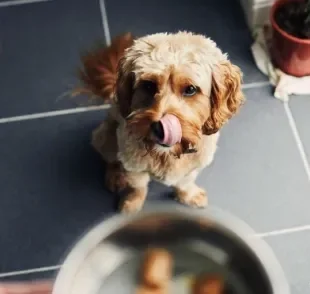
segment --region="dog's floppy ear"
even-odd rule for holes
[[[121,115],[125,118],[129,115],[131,111],[130,110],[132,99],[134,85],[135,79],[134,73],[132,71],[132,62],[131,62],[124,57],[120,60],[120,61],[118,65],[118,76],[116,84],[116,104],[118,105]]]
[[[211,106],[210,113],[209,117],[203,126],[202,130],[204,134],[209,135],[216,133],[238,110],[243,103],[245,99],[243,94],[241,90],[242,76],[240,68],[232,64],[228,60],[224,60],[219,63],[214,69],[212,75],[212,81],[210,101]]]

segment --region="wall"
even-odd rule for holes
[[[276,0],[240,0],[242,7],[243,7],[246,18],[246,19],[251,30],[252,30],[257,26],[259,26],[267,22],[269,22],[269,17],[270,9],[272,5]]]

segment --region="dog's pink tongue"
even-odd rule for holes
[[[171,146],[181,141],[182,135],[182,130],[181,125],[179,119],[175,116],[171,114],[166,114],[160,121],[162,125],[164,134],[164,136],[161,142],[159,143]]]

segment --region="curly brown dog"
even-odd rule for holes
[[[113,192],[127,191],[119,207],[122,212],[134,212],[141,209],[146,199],[150,178],[174,188],[176,199],[184,204],[196,207],[203,207],[207,205],[206,192],[194,183],[200,171],[211,163],[216,152],[219,130],[238,110],[244,101],[241,85],[242,75],[240,69],[231,63],[212,40],[201,35],[185,32],[180,32],[175,34],[159,33],[135,39],[129,34],[116,38],[109,47],[102,47],[84,56],[81,77],[84,83],[81,91],[101,97],[112,104],[108,117],[93,133],[93,145],[107,163],[106,186]]]

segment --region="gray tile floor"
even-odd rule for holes
[[[103,18],[99,0],[51,0],[43,2],[10,6],[0,5],[0,141],[0,192],[0,280],[12,280],[54,276],[58,266],[72,245],[87,229],[100,220],[114,213],[115,197],[105,190],[102,181],[104,168],[100,159],[89,145],[91,130],[106,116],[103,108],[80,108],[87,103],[85,99],[71,99],[63,96],[75,83],[75,70],[79,63],[79,54],[95,42],[106,37],[103,25],[107,19]],[[271,245],[283,266],[292,287],[292,294],[310,293],[310,215],[308,209],[310,202],[310,180],[309,176],[310,146],[310,97],[293,97],[288,105],[272,98],[272,89],[254,65],[250,52],[251,37],[243,18],[242,12],[236,0],[146,1],[106,0],[105,6],[108,17],[109,31],[112,37],[124,31],[131,31],[137,36],[160,31],[189,30],[205,34],[213,38],[223,50],[228,52],[232,60],[241,67],[245,75],[245,91],[248,101],[239,116],[232,120],[223,130],[214,164],[200,175],[198,182],[208,190],[211,204],[224,208],[248,222]],[[155,183],[151,183],[148,205],[155,199],[169,200],[169,189]]]

